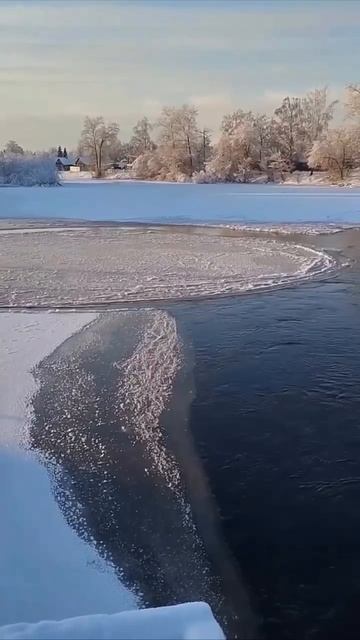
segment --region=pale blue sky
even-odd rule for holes
[[[178,105],[190,101],[198,106],[202,124],[216,130],[223,114],[239,107],[271,112],[284,95],[300,95],[318,86],[328,85],[332,97],[340,97],[346,84],[360,81],[360,0],[90,0],[0,0],[0,148],[10,137],[27,147],[38,148],[61,144],[71,147],[76,144],[84,115],[102,115],[120,123],[122,139],[127,138],[135,121],[143,115],[156,118],[162,105]]]

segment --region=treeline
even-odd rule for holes
[[[86,118],[79,145],[79,152],[87,154],[91,158],[96,176],[101,176],[107,163],[126,157],[131,164],[133,176],[140,179],[183,181],[191,179],[198,182],[228,181],[247,182],[262,174],[269,180],[280,179],[297,169],[309,169],[326,170],[333,181],[343,181],[350,170],[360,165],[359,147],[360,135],[360,85],[352,85],[347,88],[344,125],[336,128],[332,126],[334,111],[338,101],[329,102],[326,88],[317,89],[302,97],[285,97],[272,116],[239,109],[223,117],[220,130],[220,136],[216,143],[212,142],[211,132],[199,125],[197,108],[188,104],[178,107],[164,107],[158,120],[152,123],[145,117],[136,124],[129,142],[122,144],[119,138],[119,126],[115,123],[106,124],[103,118]]]
[[[247,182],[260,178],[271,181],[284,179],[286,175],[298,169],[326,171],[332,181],[343,182],[351,170],[360,166],[360,85],[349,85],[346,90],[345,114],[343,124],[336,128],[333,122],[334,112],[338,101],[329,102],[326,88],[317,89],[301,97],[285,97],[272,116],[239,109],[223,117],[219,136],[214,143],[212,131],[199,125],[197,108],[191,105],[163,108],[159,118],[153,123],[145,116],[134,125],[132,138],[125,143],[120,140],[120,127],[116,122],[107,123],[102,116],[85,118],[76,155],[81,155],[96,177],[102,177],[109,167],[124,167],[125,161],[132,177],[146,180],[212,182]],[[51,183],[56,180],[50,172],[51,160],[58,156],[67,157],[66,149],[54,148],[41,156],[27,153],[14,141],[10,141],[0,155],[0,181],[16,182],[16,163],[27,170],[27,181],[31,183],[31,158],[36,158],[33,174],[48,166]]]

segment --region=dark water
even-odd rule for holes
[[[248,603],[248,597],[222,537],[204,474],[188,430],[188,409],[192,396],[192,359],[189,353],[177,376],[171,397],[158,425],[147,412],[147,403],[157,403],[158,396],[146,396],[147,387],[136,388],[136,377],[142,373],[136,370],[131,390],[136,402],[135,408],[128,404],[129,397],[123,393],[127,376],[120,367],[131,354],[150,323],[154,311],[139,310],[126,313],[106,313],[84,330],[68,339],[38,365],[35,371],[39,389],[32,400],[34,414],[30,434],[32,447],[41,452],[48,464],[52,477],[55,497],[68,522],[83,539],[95,545],[100,554],[114,566],[120,579],[139,596],[142,606],[159,606],[201,600],[208,602],[230,636],[253,638],[256,624]],[[155,342],[151,346],[151,359],[145,362],[146,367],[161,367]],[[139,422],[144,423],[149,439],[137,430]],[[180,466],[181,485],[172,483]],[[159,433],[165,446],[163,450],[156,445]]]
[[[172,304],[167,309],[175,318],[184,343],[188,344],[186,373],[177,384],[172,402],[161,423],[168,445],[181,467],[185,495],[191,504],[197,532],[185,525],[180,507],[156,474],[143,473],[149,466],[146,452],[138,442],[135,446],[119,428],[119,416],[113,408],[119,382],[110,363],[126,356],[134,339],[133,327],[123,326],[114,312],[87,340],[75,335],[39,367],[40,389],[34,404],[33,445],[62,463],[57,480],[58,499],[73,526],[82,528],[81,535],[92,537],[102,553],[125,571],[125,580],[143,594],[146,604],[160,604],[201,598],[209,600],[230,636],[245,629],[243,637],[261,637],[272,639],[356,638],[359,634],[357,604],[360,598],[360,268],[360,231],[350,231],[317,240],[320,245],[342,253],[352,261],[350,266],[327,279],[269,293],[203,302]],[[245,582],[258,623],[258,631],[243,612],[248,605],[241,590]],[[70,416],[78,438],[70,444],[63,435],[64,414]],[[71,390],[80,389],[81,411],[77,409]],[[68,507],[77,504],[75,513]]]
[[[360,282],[359,262],[327,281],[303,285],[297,288],[233,300],[190,306],[175,313],[179,323],[183,323],[191,333],[196,360],[195,373],[196,397],[191,408],[191,429],[220,511],[223,530],[231,550],[241,566],[257,612],[262,619],[262,632],[266,638],[358,638],[360,633],[358,610],[360,595]],[[328,246],[342,250],[354,260],[359,258],[359,232],[327,239]]]

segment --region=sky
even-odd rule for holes
[[[26,148],[41,149],[61,144],[73,149],[77,145],[84,115],[101,115],[120,124],[121,139],[128,140],[133,126],[144,114],[155,121],[163,105],[195,104],[199,110],[199,123],[216,133],[223,115],[239,108],[271,113],[285,95],[301,95],[317,87],[328,85],[330,97],[342,98],[345,85],[360,81],[360,0],[0,0],[0,149],[11,138]]]

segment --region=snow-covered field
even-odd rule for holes
[[[112,613],[137,607],[136,598],[119,581],[113,568],[105,563],[94,549],[78,538],[66,522],[55,501],[48,473],[35,456],[27,448],[28,427],[31,416],[27,401],[37,388],[31,371],[38,362],[72,334],[94,319],[93,314],[0,314],[0,356],[1,360],[0,379],[0,480],[2,488],[0,495],[1,528],[0,533],[0,625],[22,622],[36,622],[43,619],[55,619],[95,613]]]
[[[183,232],[179,229],[135,227],[90,227],[86,229],[51,230],[34,233],[0,234],[0,305],[7,307],[46,307],[91,305],[124,302],[195,298],[207,296],[233,294],[287,284],[325,272],[334,266],[333,260],[326,253],[292,243],[285,239],[232,237],[217,230],[212,234],[207,231]]]
[[[309,222],[345,222],[360,223],[359,188],[335,187],[316,187],[281,185],[262,185],[216,184],[212,185],[148,183],[123,181],[92,181],[81,184],[66,183],[61,187],[9,187],[0,189],[0,218],[20,217],[71,218],[75,219],[162,222]]]

